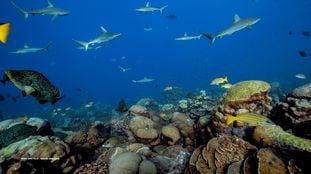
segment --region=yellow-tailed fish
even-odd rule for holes
[[[233,85],[229,83],[228,83],[221,85],[221,89],[222,88],[228,89],[232,87]]]
[[[8,36],[10,31],[11,26],[10,23],[0,23],[0,40],[2,43],[6,43],[7,41]]]
[[[226,114],[227,119],[226,124],[229,125],[234,122],[237,122],[239,124],[246,125],[244,124],[251,126],[267,125],[271,125],[274,123],[268,119],[268,118],[264,116],[259,114],[249,113],[243,113],[235,116],[228,114]]]
[[[218,85],[222,83],[228,82],[228,78],[226,77],[220,77],[222,78],[217,78],[213,79],[211,83],[209,84],[212,85]]]

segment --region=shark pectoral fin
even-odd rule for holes
[[[51,20],[52,21],[54,21],[58,16],[59,15],[54,15]]]
[[[22,92],[23,96],[27,96],[32,94],[32,93],[36,91],[33,87],[29,86],[25,86],[23,91]]]
[[[159,9],[159,10],[162,15],[163,11],[163,10],[167,8],[169,6],[167,5],[164,6]]]

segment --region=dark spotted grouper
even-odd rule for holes
[[[39,103],[42,104],[49,102],[53,104],[55,103],[63,97],[58,89],[53,85],[51,83],[45,76],[38,72],[31,70],[7,70],[1,81],[4,84],[9,81],[13,83],[18,89],[22,91],[23,96],[26,96],[31,95],[36,98]]]

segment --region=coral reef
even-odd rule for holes
[[[255,80],[251,80],[249,81],[243,81],[236,84],[229,89],[223,96],[220,105],[216,108],[214,113],[212,117],[212,122],[214,133],[224,133],[225,129],[230,126],[226,123],[227,119],[226,114],[233,115],[244,113],[254,113],[266,116],[269,114],[272,109],[271,102],[271,98],[267,95],[271,87],[267,82]]]
[[[279,121],[280,121],[280,125],[285,129],[291,129],[293,133],[299,136],[305,137],[307,138],[311,138],[311,126],[310,128],[311,120],[311,83],[308,84],[304,85],[297,88],[293,90],[293,92],[286,97],[286,101],[278,104],[278,108],[277,106],[274,120],[275,119]]]
[[[87,164],[89,163],[85,164],[74,171],[74,174],[107,174],[109,173],[108,168],[108,164]]]
[[[258,173],[260,173],[265,174],[263,173],[270,174],[286,174],[287,172],[285,165],[282,160],[271,151],[272,150],[266,149],[261,149],[257,152],[258,164]]]
[[[129,112],[135,116],[144,116],[148,117],[149,115],[148,109],[146,107],[139,105],[134,105],[130,107]]]
[[[156,125],[151,119],[141,116],[134,116],[136,117],[132,118],[129,124],[129,127],[135,136],[136,139],[141,142],[149,142],[149,143],[157,139],[159,137],[156,127],[155,129]]]
[[[107,131],[105,127],[103,126],[99,126],[97,127],[91,127],[87,133],[84,133],[80,131],[72,134],[65,138],[65,142],[69,144],[78,154],[86,154],[91,151],[92,151],[97,148],[103,144],[107,136]]]
[[[311,153],[311,140],[298,137],[290,133],[286,132],[279,126],[273,125],[275,126],[260,126],[256,127],[253,135],[253,139],[259,144],[265,146],[277,148],[282,149],[286,149],[300,151],[305,151]]]
[[[164,137],[169,139],[168,142],[169,145],[175,145],[180,140],[181,136],[178,129],[175,127],[171,125],[167,125],[167,126],[162,127],[162,134]]]
[[[70,149],[68,145],[59,139],[54,137],[31,136],[25,139],[14,143],[0,150],[0,164],[6,164],[4,170],[22,174],[23,173],[30,173],[35,172],[44,173],[45,169],[50,169],[49,173],[70,173],[74,168],[75,163],[76,165],[76,160],[74,156],[70,155]]]
[[[169,153],[170,154],[169,156],[163,155],[157,155],[153,157],[150,159],[155,165],[157,169],[157,173],[160,174],[173,174],[184,173],[184,169],[186,168],[186,164],[187,164],[191,155],[187,150],[183,149],[185,150],[178,149],[178,152],[173,153],[175,154]],[[175,146],[170,146],[173,147]]]
[[[148,109],[148,111],[152,111],[155,112],[159,110],[159,105],[154,99],[148,98],[143,98],[139,100],[136,104],[137,105],[142,106]]]
[[[231,163],[240,161],[244,159],[258,149],[249,143],[243,140],[236,137],[222,136],[224,137],[219,137],[211,139],[206,146],[201,146],[194,151],[191,158],[189,163],[189,167],[187,168],[186,173],[199,173],[203,174],[208,173],[225,173],[225,170]]]

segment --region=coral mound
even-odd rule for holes
[[[225,169],[233,162],[237,162],[244,159],[258,149],[249,143],[243,140],[236,137],[232,137],[222,136],[224,137],[219,137],[211,139],[206,146],[202,146],[196,149],[193,153],[189,163],[190,165],[185,173],[198,173],[202,174],[211,173],[225,173]]]
[[[231,87],[224,95],[223,98],[223,102],[227,103],[232,102],[237,102],[246,101],[250,100],[250,98],[261,100],[261,97],[263,93],[267,93],[270,89],[271,87],[269,83],[263,81],[255,80],[249,80],[251,81],[246,81],[240,82]]]

